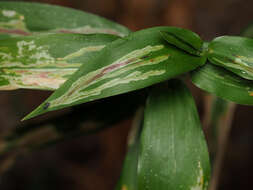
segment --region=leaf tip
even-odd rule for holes
[[[36,115],[33,114],[33,113],[35,110],[34,111],[30,113],[20,120],[22,121],[22,122],[32,118],[36,116]]]
[[[22,122],[27,120],[30,119],[31,119],[39,115],[40,115],[45,112],[43,109],[43,108],[45,105],[45,103],[42,104],[30,113],[27,115],[21,120]]]

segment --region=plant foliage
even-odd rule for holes
[[[253,105],[253,39],[244,37],[226,36],[219,37],[209,42],[205,42],[194,32],[184,29],[173,27],[158,27],[132,32],[123,26],[94,15],[67,8],[34,3],[0,2],[0,90],[6,90],[22,88],[45,90],[51,90],[55,92],[24,119],[29,119],[44,113],[104,98],[134,91],[152,86],[148,91],[149,95],[146,103],[143,120],[133,141],[130,145],[124,164],[121,177],[116,188],[117,190],[136,189],[142,190],[185,189],[194,190],[207,189],[210,173],[208,152],[195,104],[190,92],[183,83],[173,78],[178,78],[184,74],[190,73],[193,84],[205,91],[209,92],[227,100],[240,104]],[[154,85],[163,82],[163,85]]]

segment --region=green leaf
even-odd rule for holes
[[[250,80],[253,80],[253,39],[243,37],[227,36],[223,36],[217,38],[210,42],[208,49],[208,60],[212,63],[225,68],[238,75],[243,78]]]
[[[69,8],[62,7],[53,5],[42,4],[38,3],[14,2],[0,2],[0,32],[1,38],[7,38],[6,34],[12,35],[30,35],[39,32],[49,32],[78,33],[82,33],[86,34],[91,33],[106,33],[121,36],[127,35],[130,31],[126,28],[120,25],[98,16]],[[5,34],[5,36],[1,35],[1,34]]]
[[[170,31],[161,31],[161,33],[164,39],[170,44],[174,46],[193,55],[199,56],[202,54],[202,50],[203,42],[197,34],[191,31],[187,30],[181,28],[171,27]]]
[[[210,166],[207,147],[198,116],[198,113],[191,94],[181,82],[177,80],[170,80],[167,88],[157,88],[152,91],[146,105],[144,117],[144,125],[141,135],[139,151],[138,172],[138,190],[177,190],[181,189],[188,190],[202,190],[207,189],[210,173]]]
[[[139,109],[137,112],[133,121],[133,125],[131,129],[130,133],[128,137],[128,151],[126,156],[124,160],[123,167],[121,173],[120,178],[116,186],[115,190],[137,190],[137,175],[138,157],[140,137],[140,133],[142,128],[143,120],[143,109]]]
[[[192,70],[205,63],[206,59],[205,57],[201,57],[193,56],[182,51],[177,48],[167,45],[167,43],[160,34],[160,31],[170,31],[171,27],[157,27],[140,31],[133,33],[126,37],[112,42],[99,52],[99,55],[90,59],[56,91],[43,103],[35,110],[24,119],[28,119],[46,112],[95,100],[143,88],[177,76]]]
[[[193,83],[200,88],[206,91],[214,94],[224,99],[232,101],[238,103],[238,104],[253,105],[253,82],[249,80],[244,79],[220,67],[208,63],[202,67],[192,72],[191,77]]]
[[[1,40],[0,47],[0,90],[6,90],[22,88],[30,89],[51,90],[55,90],[63,83],[76,71],[77,71],[82,64],[86,63],[91,56],[96,56],[97,52],[104,48],[109,43],[119,38],[119,37],[113,35],[105,34],[44,34],[34,36],[10,38],[11,39]]]
[[[131,145],[132,146],[128,147],[128,151],[124,161],[123,167],[120,178],[116,187],[115,190],[137,190],[137,173],[138,155],[138,145],[139,147],[138,141]]]

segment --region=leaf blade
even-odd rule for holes
[[[116,36],[105,34],[91,34],[87,35],[81,34],[45,34],[26,37],[19,37],[2,40],[0,46],[0,90],[11,90],[21,88],[26,89],[55,90],[71,76],[74,72],[78,70],[81,65],[86,62],[87,58],[91,56],[95,56],[98,51],[99,51],[111,42],[119,38]]]
[[[199,68],[191,73],[191,79],[193,83],[194,84],[198,87],[208,92],[216,95],[221,98],[238,103],[238,104],[249,105],[253,105],[253,85],[252,81],[247,80],[240,77],[220,67],[207,63],[206,65],[200,68]]]
[[[88,13],[81,11],[59,6],[38,3],[16,2],[0,2],[0,34],[20,35],[30,35],[34,33],[40,32],[69,33],[106,33],[121,36],[129,35],[130,31],[125,27],[101,17]]]
[[[158,27],[144,30],[132,34],[124,38],[112,42],[101,51],[100,51],[98,56],[92,59],[87,63],[85,68],[81,67],[78,71],[51,96],[35,110],[24,119],[27,119],[46,112],[95,100],[143,88],[179,75],[194,69],[205,63],[206,58],[202,57],[192,56],[177,49],[172,47],[166,46],[166,41],[164,41],[160,34],[160,30],[168,31],[171,27]],[[43,109],[44,105],[48,103],[51,105],[47,109]]]
[[[203,42],[199,36],[195,33],[191,31],[184,29],[175,27],[171,27],[171,31],[167,32],[162,31],[161,34],[164,39],[170,44],[174,46],[193,55],[200,56],[202,55],[202,50]]]
[[[210,173],[210,169],[207,146],[203,134],[194,101],[190,93],[182,83],[172,79],[169,83],[169,89],[160,87],[160,88],[153,89],[147,101],[144,117],[144,125],[140,140],[138,172],[138,189],[157,189],[161,190],[174,189],[207,189]]]
[[[252,55],[253,49],[253,39],[248,38],[244,37],[230,36],[223,36],[221,37],[216,38],[212,41],[211,41],[208,47],[208,51],[207,55],[210,62],[214,64],[222,67],[236,74],[245,79],[252,80],[253,80],[253,53]]]
[[[142,127],[143,121],[143,108],[139,108],[137,111],[133,120],[132,128],[131,129],[128,136],[128,150],[124,160],[122,169],[120,177],[115,188],[115,190],[119,190],[126,189],[136,190],[137,188],[137,177],[138,157],[139,149],[140,135]]]

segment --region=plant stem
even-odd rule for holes
[[[229,140],[231,128],[232,128],[232,124],[234,113],[235,113],[236,105],[235,103],[228,102],[226,107],[227,107],[225,111],[221,114],[217,121],[216,126],[212,126],[217,128],[218,136],[216,140],[217,140],[217,148],[216,155],[213,162],[213,169],[212,178],[210,183],[209,190],[216,190],[219,184],[221,172],[222,167],[223,169],[223,164],[225,155]]]

